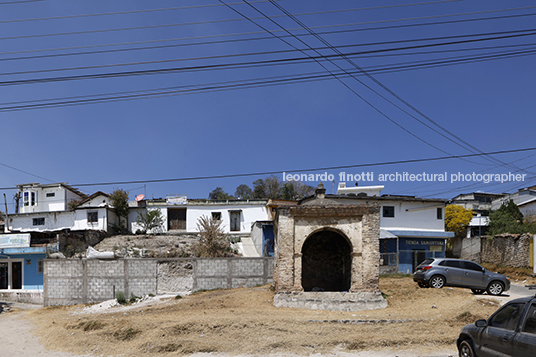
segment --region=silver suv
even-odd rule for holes
[[[439,288],[446,286],[470,288],[474,294],[481,294],[486,292],[491,295],[499,295],[510,288],[510,281],[508,277],[498,273],[491,272],[479,265],[471,261],[447,258],[428,258],[418,265],[412,279],[421,287],[424,288],[428,287]]]

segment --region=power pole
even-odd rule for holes
[[[4,226],[4,232],[7,232],[8,230],[9,225],[8,220],[8,216],[7,201],[5,193],[3,194],[4,198],[5,204],[5,209]]]

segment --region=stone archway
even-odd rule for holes
[[[305,291],[319,291],[346,292],[350,290],[351,284],[352,260],[351,254],[352,248],[346,237],[336,231],[330,230],[321,230],[310,235],[305,241],[302,248],[302,286]]]

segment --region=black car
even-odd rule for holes
[[[513,300],[504,305],[486,320],[482,319],[477,321],[473,324],[467,325],[463,327],[457,341],[457,345],[460,357],[489,357],[493,356],[532,357],[536,356],[536,296],[532,296]]]

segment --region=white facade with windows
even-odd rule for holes
[[[216,201],[195,199],[197,200],[190,200],[184,199],[178,204],[161,199],[163,200],[151,200],[147,201],[147,210],[156,209],[160,210],[165,223],[158,231],[162,232],[173,231],[179,231],[191,233],[198,232],[197,224],[200,218],[204,216],[221,221],[225,233],[236,234],[250,234],[253,224],[257,221],[262,221],[270,219],[269,211],[267,205],[267,200],[228,200]],[[131,221],[131,229],[134,233],[139,226]]]
[[[19,214],[10,214],[6,226],[6,230],[17,232],[45,232],[65,230],[95,230],[108,231],[111,226],[117,224],[117,218],[111,207],[109,196],[102,192],[98,192],[88,197],[81,192],[64,183],[40,185],[36,183],[18,185],[20,198]],[[73,208],[69,207],[72,203]]]

